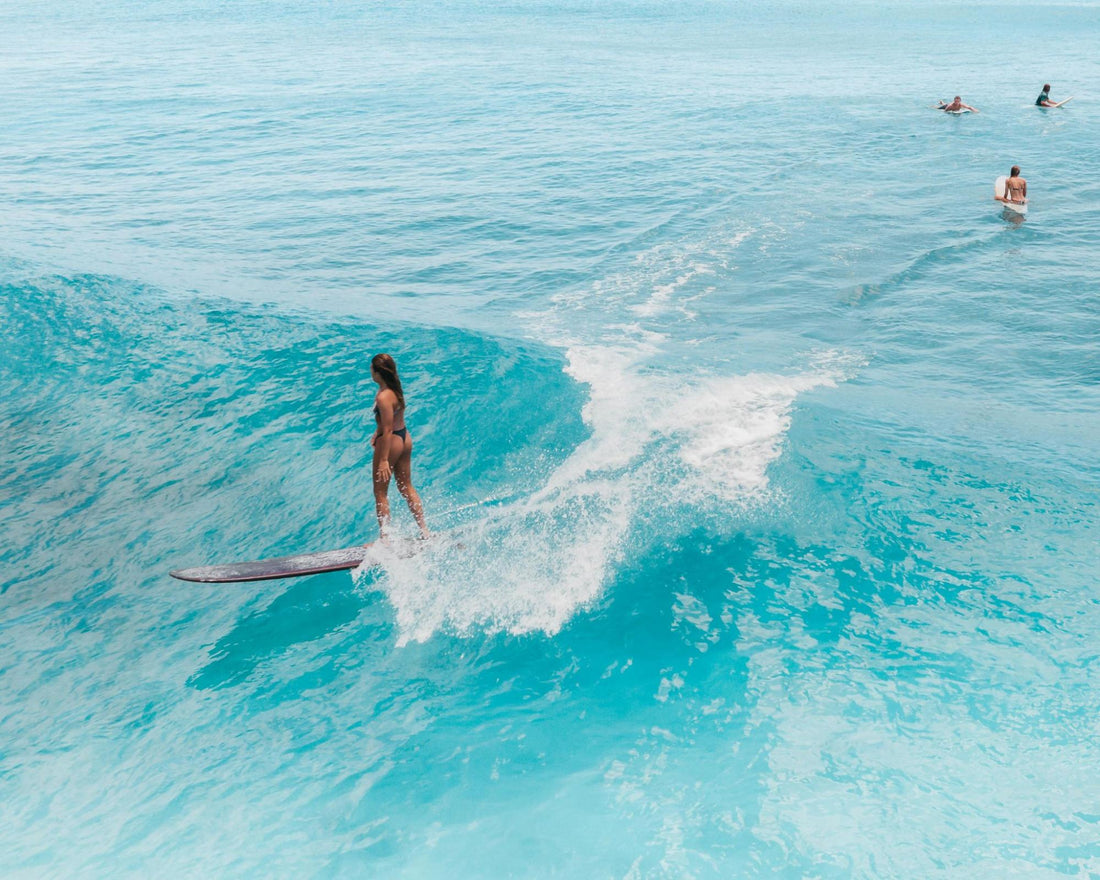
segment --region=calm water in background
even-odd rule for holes
[[[803,877],[892,876],[1063,877],[1100,872],[1100,607],[1097,603],[1100,401],[1100,121],[1097,5],[518,3],[14,3],[0,9],[3,137],[0,141],[0,804],[0,869],[5,876]],[[373,537],[369,354],[392,351],[405,376],[418,482],[433,526],[460,537],[374,571],[259,584],[200,587],[167,578],[170,567],[336,547]],[[1020,163],[1033,196],[1025,224],[1009,224],[991,202],[992,180]],[[1030,106],[1043,81],[1077,100],[1058,113]],[[954,119],[928,107],[959,92],[983,113]]]

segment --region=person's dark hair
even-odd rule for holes
[[[381,353],[372,357],[371,368],[382,378],[384,385],[395,393],[400,409],[405,409],[405,401],[401,384],[394,359],[389,354]]]
[[[1051,88],[1051,84],[1044,84],[1042,91],[1049,92]]]
[[[1010,176],[1015,177],[1019,175],[1021,170],[1019,166],[1013,165],[1010,171]]]

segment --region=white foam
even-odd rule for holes
[[[698,494],[722,497],[731,501],[744,501],[758,496],[768,489],[767,468],[781,454],[783,441],[791,424],[791,408],[798,395],[819,386],[834,386],[839,372],[828,369],[792,376],[756,374],[715,379],[687,394],[675,409],[667,410],[673,417],[663,430],[682,438],[677,452],[694,478],[686,481]]]
[[[427,638],[440,629],[464,633],[474,629],[492,631],[504,629],[516,634],[534,631],[556,633],[575,612],[598,597],[609,568],[621,558],[621,541],[628,524],[632,500],[608,481],[591,481],[534,501],[521,502],[465,526],[414,556],[372,559],[385,570],[380,584],[394,607],[400,631],[399,643]]]

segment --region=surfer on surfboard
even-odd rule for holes
[[[413,441],[405,422],[405,399],[394,359],[390,355],[382,353],[374,356],[371,362],[371,377],[379,387],[373,410],[377,427],[370,441],[374,448],[373,469],[374,494],[381,539],[385,539],[389,528],[390,510],[388,498],[388,491],[391,475],[395,477],[398,489],[406,501],[424,537],[430,534],[426,525],[420,498],[411,481],[411,456]]]
[[[1021,170],[1019,166],[1014,165],[1011,169],[1009,177],[1005,180],[1005,189],[1003,197],[995,197],[998,201],[1015,204],[1026,204],[1027,200],[1027,180],[1020,175]]]
[[[1051,88],[1051,84],[1044,84],[1041,92],[1035,102],[1036,106],[1043,108],[1055,108],[1063,105],[1073,98],[1071,97],[1059,102],[1054,102],[1050,100],[1049,95]]]
[[[951,102],[941,102],[938,109],[951,113],[959,113],[963,111],[978,113],[978,109],[970,105],[963,103],[960,96],[957,94]]]

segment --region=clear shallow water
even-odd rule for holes
[[[0,606],[0,865],[6,875],[379,876],[1065,876],[1100,871],[1100,788],[1094,780],[1097,704],[1098,278],[1096,6],[628,5],[85,5],[52,11],[16,4],[0,13],[13,48],[3,57],[0,213],[0,514],[4,575]],[[170,581],[169,567],[344,545],[373,534],[367,448],[372,390],[365,359],[389,349],[407,378],[418,480],[432,523],[462,540],[369,573],[210,589]],[[1024,225],[1007,224],[990,203],[991,180],[1014,162],[1024,167],[1033,201]],[[1056,115],[1029,106],[1043,80],[1077,100]],[[953,120],[927,108],[958,91],[984,113]],[[1000,63],[1003,45],[1026,43],[1036,64]]]

